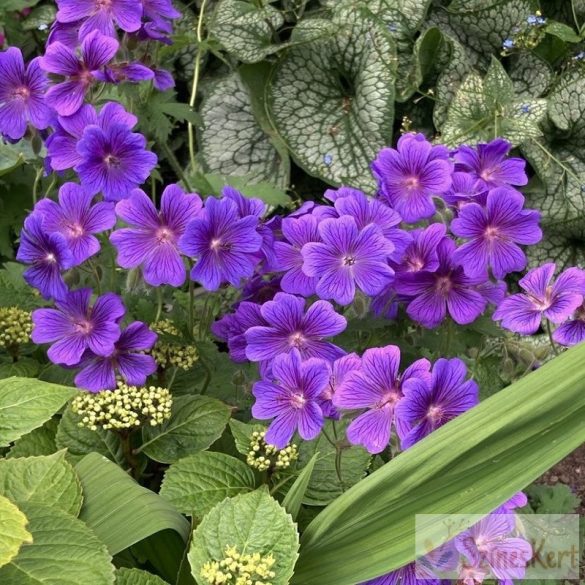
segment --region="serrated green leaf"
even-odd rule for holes
[[[336,448],[329,442],[322,432],[314,441],[302,441],[299,445],[299,453],[298,466],[302,467],[308,464],[316,453],[319,454],[302,503],[309,505],[324,506],[333,501],[346,490],[361,480],[365,475],[371,460],[369,453],[360,446],[344,446],[338,458]],[[338,437],[343,437],[348,421],[340,421],[335,423],[335,431]],[[330,438],[335,436],[332,422],[328,421],[325,425],[325,431]]]
[[[57,447],[61,449],[66,448],[68,452],[75,460],[79,460],[88,454],[95,452],[106,457],[115,463],[124,464],[124,456],[119,435],[112,431],[107,431],[99,428],[95,431],[79,426],[80,417],[67,408],[64,412],[61,420],[59,424],[55,440]]]
[[[17,457],[27,457],[34,456],[49,455],[57,451],[57,447],[55,439],[58,427],[58,422],[54,417],[42,425],[29,433],[16,440],[8,453],[6,458]]]
[[[17,556],[19,550],[23,544],[32,542],[32,536],[27,529],[28,522],[26,517],[17,506],[4,496],[0,496],[0,516],[2,519],[0,526],[0,567],[5,565]]]
[[[288,160],[275,147],[272,139],[259,124],[254,113],[250,95],[238,73],[234,73],[213,83],[203,99],[200,110],[203,125],[198,133],[199,146],[203,169],[207,173],[227,176],[246,176],[246,185],[266,181],[281,185],[288,183]]]
[[[30,502],[20,505],[29,521],[28,529],[32,535],[33,542],[22,546],[18,554],[11,562],[0,569],[0,582],[4,585],[31,585],[91,583],[91,585],[112,585],[114,581],[114,568],[106,548],[83,522],[59,509]]]
[[[33,457],[4,459],[0,460],[0,494],[19,504],[26,502],[32,502],[60,509],[74,516],[78,516],[82,502],[82,495],[80,482],[73,468],[65,459],[65,452],[61,451],[52,455]]]
[[[250,468],[243,462],[226,454],[217,452],[202,452],[182,459],[171,465],[166,472],[160,491],[160,495],[171,503],[182,513],[200,519],[216,505],[226,498],[252,491],[255,486],[255,477]]]
[[[156,461],[164,463],[172,463],[182,458],[206,449],[222,435],[230,417],[230,408],[218,400],[204,396],[179,396],[173,400],[172,413],[170,419],[158,427],[145,427],[142,434],[144,442],[138,451],[143,452]]]
[[[282,502],[282,505],[291,516],[293,520],[296,520],[309,485],[314,468],[320,454],[316,452],[302,470],[286,494]]]
[[[263,555],[272,554],[275,560],[272,570],[276,576],[270,580],[275,585],[286,585],[290,580],[298,554],[298,534],[290,515],[270,496],[264,487],[251,493],[224,500],[209,512],[194,532],[188,556],[193,575],[199,585],[206,585],[206,581],[201,576],[201,569],[206,562],[224,559],[226,546],[235,546],[239,552],[248,554],[259,553]]]
[[[260,5],[256,3],[239,0],[221,0],[218,5],[211,26],[211,32],[234,57],[246,63],[252,63],[260,61],[268,54],[274,51],[273,38],[274,33],[284,22],[284,18],[280,11],[268,5]]]
[[[303,33],[303,23],[296,26],[292,39],[293,43],[277,66],[269,89],[268,104],[272,120],[297,162],[310,174],[333,184],[348,184],[367,190],[375,186],[368,166],[382,147],[391,142],[394,114],[395,44],[385,25],[381,21],[362,11],[353,11],[344,18],[334,22],[315,19],[308,21],[313,28],[319,23],[331,31],[330,35],[295,45]]]
[[[27,285],[22,275],[26,267],[20,264],[13,262],[9,262],[5,264],[0,272],[0,306],[16,306],[23,309],[31,309],[39,307],[45,304],[45,303],[36,290]]]
[[[172,505],[155,493],[141,486],[119,467],[104,457],[95,453],[90,453],[75,466],[83,488],[84,502],[80,516],[107,547],[112,555],[116,554],[151,535],[166,529],[172,529],[185,540],[188,534],[189,524]]]
[[[3,379],[11,377],[32,378],[38,375],[40,368],[40,364],[34,359],[23,357],[16,362],[0,363],[0,379]]]
[[[45,30],[55,21],[56,9],[53,5],[43,5],[35,8],[29,14],[23,21],[22,26],[23,30]]]
[[[116,569],[115,575],[116,575],[115,585],[168,585],[166,581],[155,575],[139,569],[121,567],[123,568]]]
[[[255,431],[261,432],[266,430],[266,427],[260,424],[245,423],[232,418],[229,422],[230,431],[234,439],[235,445],[238,452],[243,455],[247,455],[249,453],[252,433]]]
[[[31,161],[36,158],[29,141],[22,140],[14,144],[2,141],[0,141],[0,176],[12,171],[13,170],[23,164]]]
[[[580,345],[563,353],[532,373],[497,393],[469,411],[451,421],[391,461],[346,492],[322,511],[303,533],[301,554],[292,583],[306,585],[353,585],[396,569],[414,560],[415,518],[416,514],[488,514],[585,441],[585,379],[582,372],[582,364],[585,357],[585,345]],[[416,537],[438,543],[436,527],[430,523],[424,528],[417,528]]]
[[[7,446],[25,434],[40,426],[53,416],[65,403],[69,399],[77,393],[75,389],[43,382],[39,380],[26,378],[9,378],[0,381],[0,446]]]
[[[578,496],[574,494],[569,486],[562,484],[554,485],[531,485],[525,490],[530,502],[530,505],[536,514],[573,514],[580,505],[581,500]]]

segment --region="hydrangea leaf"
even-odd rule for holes
[[[255,486],[255,478],[251,469],[243,462],[236,458],[220,452],[202,452],[184,458],[171,465],[166,472],[160,491],[160,495],[171,503],[182,513],[200,519],[216,505],[225,498],[252,491]]]
[[[202,126],[198,132],[199,152],[204,172],[225,176],[245,177],[247,185],[267,181],[279,185],[288,184],[288,157],[285,150],[284,158],[275,147],[271,138],[260,125],[256,119],[249,91],[237,72],[212,83],[200,107]]]
[[[550,86],[553,76],[552,67],[543,59],[532,52],[521,52],[510,57],[509,75],[514,85],[514,89],[517,96],[521,98],[529,98],[538,97],[544,94]]]
[[[220,401],[206,396],[179,396],[173,400],[173,404],[171,418],[159,427],[143,427],[143,443],[139,450],[158,462],[165,463],[172,463],[184,457],[206,449],[222,435],[230,417],[231,409]]]
[[[39,427],[15,441],[7,455],[8,458],[15,457],[27,457],[34,456],[49,455],[57,451],[56,439],[56,435],[58,427],[58,422],[54,417]]]
[[[298,24],[293,37],[293,43],[277,66],[270,87],[268,101],[272,119],[295,159],[308,173],[333,184],[350,184],[367,191],[375,186],[369,166],[381,147],[391,142],[394,113],[395,44],[384,23],[362,10],[354,10],[335,21],[324,21],[323,26],[332,30],[331,35],[297,45],[293,44],[304,27]],[[320,20],[313,19],[311,26]]]
[[[538,9],[538,3],[533,0],[503,0],[492,2],[487,6],[483,3],[477,2],[465,9],[463,4],[467,6],[467,2],[461,3],[453,8],[435,10],[430,18],[430,22],[458,40],[467,50],[473,65],[488,68],[490,56],[500,53],[503,40],[511,35],[513,29]]]
[[[27,518],[16,505],[4,496],[0,496],[0,516],[2,520],[0,527],[0,567],[4,566],[17,556],[19,550],[23,544],[32,542],[32,536],[27,529]]]
[[[364,477],[371,460],[369,453],[360,446],[343,447],[338,460],[336,450],[326,438],[322,432],[314,441],[303,441],[299,443],[299,451],[298,466],[303,467],[308,464],[315,454],[319,454],[303,500],[304,505],[324,506],[330,503],[347,489]],[[338,436],[344,435],[347,422],[336,423]],[[325,426],[325,431],[329,437],[334,436],[332,424],[329,420]]]
[[[14,144],[2,141],[0,143],[0,176],[10,172],[21,165],[37,158],[32,149],[30,141],[26,140],[22,140]]]
[[[29,521],[28,529],[32,535],[32,543],[23,545],[18,554],[12,561],[0,569],[0,582],[4,585],[43,585],[50,583],[91,583],[91,585],[114,585],[114,567],[111,562],[111,558],[105,546],[81,520],[57,508],[30,502],[19,505]]]
[[[80,517],[95,533],[106,546],[112,555],[116,554],[142,540],[163,530],[173,530],[185,541],[189,531],[189,523],[171,504],[152,491],[140,485],[123,469],[97,453],[92,453],[83,458],[75,467],[81,482],[84,495],[84,503]]]
[[[273,44],[273,34],[284,22],[284,18],[280,11],[269,5],[258,5],[258,3],[239,0],[221,0],[218,5],[211,26],[211,32],[234,57],[246,63],[251,63],[260,61],[277,47]]]
[[[52,384],[29,378],[9,378],[0,381],[0,446],[7,446],[12,442],[46,422],[76,393],[76,389]]]
[[[219,561],[225,557],[225,549],[229,546],[236,547],[240,553],[265,555],[272,554],[275,560],[272,570],[276,576],[270,580],[273,585],[285,585],[289,583],[298,554],[298,533],[290,515],[269,495],[265,487],[253,492],[226,499],[212,509],[194,531],[188,556],[193,576],[199,585],[206,585],[207,581],[201,578],[201,570],[204,564],[210,561]]]
[[[231,419],[229,422],[230,431],[234,439],[236,449],[240,454],[245,455],[249,454],[252,435],[254,431],[262,432],[266,430],[265,426],[260,424],[246,423],[240,421],[236,419]]]
[[[11,377],[32,378],[36,377],[38,375],[40,368],[40,364],[36,360],[22,356],[17,362],[0,363],[0,379],[3,379]]]
[[[26,502],[34,502],[60,509],[74,516],[78,516],[82,503],[82,494],[81,485],[73,467],[65,460],[65,451],[61,451],[48,456],[2,459],[0,463],[0,494],[19,504]]]
[[[123,568],[116,569],[115,576],[116,576],[115,585],[168,585],[167,582],[162,579],[158,576],[148,572],[139,569],[122,567]]]
[[[95,431],[79,426],[80,417],[67,408],[64,412],[57,431],[55,439],[57,447],[61,449],[66,448],[71,459],[75,461],[79,460],[88,454],[94,452],[98,453],[119,464],[124,464],[124,456],[119,435],[112,431],[107,431],[99,428]]]
[[[449,146],[455,147],[462,143],[472,144],[488,141],[496,137],[503,137],[515,145],[519,144],[542,135],[539,124],[546,115],[547,102],[543,99],[517,100],[513,90],[513,84],[501,65],[497,60],[493,59],[487,74],[483,80],[477,72],[470,73],[459,88],[448,110],[447,119],[442,129],[442,141]]]

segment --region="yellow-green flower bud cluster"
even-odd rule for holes
[[[265,438],[266,431],[254,431],[251,436],[250,446],[250,450],[247,455],[247,464],[251,467],[258,469],[260,471],[264,471],[271,469],[278,471],[288,468],[292,462],[298,459],[298,450],[296,445],[292,444],[280,450],[273,445],[266,443]]]
[[[190,370],[198,359],[198,355],[196,347],[192,345],[185,345],[178,342],[176,343],[170,342],[166,339],[159,339],[150,352],[159,366],[164,368],[172,366],[186,370]],[[160,335],[166,335],[180,337],[180,332],[169,319],[164,319],[157,321],[151,325],[151,329]]]
[[[98,427],[108,430],[112,429],[116,430],[129,429],[144,425],[157,426],[161,424],[171,416],[172,396],[167,389],[153,386],[147,387],[129,386],[119,381],[117,389],[110,391],[106,390],[98,393],[82,392],[73,400],[71,405],[73,412],[77,413],[81,418],[79,426],[88,428],[95,431]]]
[[[204,564],[201,570],[201,577],[206,580],[209,585],[271,585],[276,573],[271,570],[276,560],[271,553],[264,556],[259,553],[247,554],[240,554],[235,546],[227,546],[225,550],[225,558],[219,561],[211,561]]]
[[[2,307],[0,310],[0,348],[6,348],[29,343],[32,330],[32,324],[31,313],[15,307]]]

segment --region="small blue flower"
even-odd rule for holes
[[[327,167],[331,166],[331,165],[333,161],[333,156],[330,154],[328,153],[323,156],[323,162]]]
[[[585,57],[585,51],[581,51],[574,56],[573,55],[573,60],[579,61],[584,59]]]
[[[536,20],[536,22],[538,25],[542,25],[546,24],[546,18],[538,16]]]
[[[530,25],[536,25],[538,17],[534,15],[529,15],[527,18],[527,23]]]
[[[387,26],[388,30],[391,32],[397,32],[398,30],[398,25],[395,23],[389,23]]]
[[[530,104],[522,104],[520,107],[521,112],[525,114],[526,114],[530,113],[531,109],[531,108]]]
[[[502,45],[504,49],[508,49],[507,50],[514,48],[515,44],[515,42],[513,39],[509,38],[508,38],[504,40]]]

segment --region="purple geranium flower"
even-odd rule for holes
[[[518,191],[505,188],[497,188],[489,192],[485,208],[475,203],[466,204],[460,211],[458,217],[451,222],[451,231],[457,236],[470,239],[454,253],[454,261],[461,264],[469,276],[487,276],[487,271],[490,267],[495,277],[499,279],[514,271],[524,270],[526,263],[526,256],[517,244],[530,245],[538,243],[542,237],[542,232],[539,226],[540,213],[535,210],[523,210],[524,198]]]
[[[302,249],[303,261],[303,272],[309,276],[320,278],[316,287],[317,294],[324,299],[332,299],[343,305],[347,305],[354,300],[356,285],[367,295],[376,295],[393,279],[394,272],[388,264],[388,257],[395,248],[383,235],[378,225],[369,224],[360,231],[354,218],[350,216],[343,216],[337,219],[325,219],[318,225],[322,243],[314,242],[305,244]]]
[[[388,446],[391,436],[391,428],[393,423],[400,429],[403,421],[395,417],[395,409],[403,396],[402,387],[405,382],[414,377],[429,380],[430,361],[424,359],[417,360],[399,376],[400,352],[398,346],[390,345],[385,347],[368,349],[364,353],[360,370],[348,373],[342,384],[338,386],[332,400],[335,407],[342,409],[368,409],[353,420],[348,427],[346,433],[350,443],[363,445],[371,454],[380,453]]]
[[[115,25],[127,32],[137,31],[141,25],[143,10],[142,2],[138,0],[57,0],[58,10],[56,17],[59,23],[72,23],[83,19],[78,36],[82,39],[93,31],[98,31],[105,35],[112,37],[116,36]]]
[[[444,238],[437,248],[439,265],[435,272],[421,271],[409,274],[405,273],[396,282],[397,292],[415,298],[408,303],[407,313],[411,318],[427,328],[434,328],[442,322],[448,312],[455,322],[461,325],[471,323],[484,311],[486,304],[486,298],[475,288],[485,282],[483,277],[470,277],[465,274],[462,267],[454,264],[453,257],[456,247],[454,242],[448,238]]]
[[[341,386],[349,373],[355,371],[359,371],[361,367],[361,359],[356,353],[352,353],[339,358],[332,362],[331,367],[331,375],[329,381],[320,398],[320,404],[324,414],[328,418],[339,419],[340,415],[339,411],[333,404],[333,398],[336,392],[337,388]]]
[[[585,303],[582,303],[574,312],[573,317],[559,326],[553,333],[553,339],[558,343],[565,346],[573,346],[585,340]]]
[[[436,210],[431,197],[441,195],[448,190],[451,184],[452,165],[448,159],[448,149],[443,146],[432,146],[422,134],[405,134],[398,140],[397,149],[387,148],[381,150],[377,158],[372,164],[372,169],[380,188],[380,194],[401,216],[405,222],[416,222],[433,216]]]
[[[72,366],[79,363],[87,349],[100,356],[110,356],[115,349],[115,344],[120,336],[119,320],[124,316],[125,310],[121,298],[111,292],[97,298],[94,304],[90,308],[91,289],[86,288],[67,293],[64,297],[55,302],[57,308],[44,308],[35,310],[32,315],[33,325],[32,339],[36,344],[53,343],[48,351],[48,357],[54,363]]]
[[[153,69],[154,76],[153,79],[153,85],[157,90],[162,91],[167,91],[175,86],[175,81],[172,75],[168,70],[157,68]]]
[[[169,185],[164,189],[161,199],[160,213],[158,212],[150,198],[140,189],[135,189],[129,198],[121,201],[116,206],[116,213],[131,227],[115,230],[109,238],[118,251],[117,263],[124,268],[134,268],[142,265],[144,281],[153,286],[168,284],[177,287],[184,283],[186,272],[184,263],[178,248],[178,241],[185,231],[187,224],[197,216],[202,206],[201,200],[197,194],[185,194],[178,185]]]
[[[46,105],[44,96],[47,86],[47,79],[40,67],[39,58],[33,59],[25,69],[24,61],[21,51],[14,46],[0,53],[0,133],[14,140],[19,140],[24,136],[29,121],[36,129],[45,129],[49,125],[51,117],[51,109]]]
[[[498,138],[486,144],[480,144],[476,147],[464,146],[459,147],[454,156],[456,164],[455,169],[458,171],[462,170],[471,174],[486,188],[504,187],[510,185],[521,186],[527,184],[528,180],[525,170],[525,161],[519,158],[506,158],[511,148],[511,144],[504,139]]]
[[[75,168],[84,187],[93,194],[103,192],[105,200],[118,201],[128,196],[131,191],[146,180],[157,162],[157,156],[152,152],[146,150],[146,138],[141,134],[131,132],[128,126],[119,122],[115,122],[104,128],[97,125],[88,126],[85,130],[81,139],[77,145],[77,150],[80,156],[80,161]]]
[[[45,54],[41,59],[40,64],[45,71],[67,77],[69,79],[51,87],[46,94],[46,102],[55,109],[59,115],[70,116],[79,110],[83,104],[87,92],[96,79],[95,72],[110,61],[115,55],[120,44],[114,39],[103,35],[95,31],[84,39],[81,45],[81,59],[78,58],[74,50],[59,42],[54,42],[47,47]]]
[[[112,228],[116,222],[113,203],[99,202],[92,206],[93,196],[78,185],[73,183],[66,183],[59,189],[59,204],[47,198],[40,200],[35,207],[35,211],[42,217],[43,229],[49,233],[58,232],[64,236],[74,259],[74,265],[79,265],[100,250],[100,243],[93,234],[99,233]]]
[[[257,254],[262,244],[262,237],[257,231],[258,219],[256,215],[239,216],[237,204],[229,198],[217,199],[210,197],[205,201],[205,207],[197,218],[189,223],[179,243],[179,247],[183,253],[198,260],[191,272],[191,279],[200,282],[207,290],[217,290],[220,284],[227,281],[234,286],[239,286],[241,278],[251,277],[258,260]]]
[[[424,229],[415,230],[412,232],[413,238],[412,242],[407,247],[404,253],[401,263],[395,267],[396,275],[397,281],[402,273],[414,273],[422,271],[434,272],[439,268],[438,247],[441,242],[445,237],[446,233],[446,226],[441,223],[431,224],[431,225]]]
[[[466,381],[467,369],[463,361],[456,359],[440,359],[434,364],[430,381],[417,378],[412,378],[403,384],[404,397],[396,407],[396,417],[404,424],[398,429],[402,449],[407,449],[439,427],[476,405],[478,401],[478,388],[476,383],[470,379]]]
[[[68,23],[63,23],[58,21],[54,21],[49,32],[46,44],[47,46],[55,42],[59,42],[67,46],[72,49],[75,49],[79,43],[79,30],[83,21],[76,21]]]
[[[103,71],[94,72],[94,76],[97,80],[108,83],[117,84],[124,82],[138,83],[140,82],[154,79],[154,72],[147,66],[139,62],[124,62],[104,67]]]
[[[551,282],[556,267],[554,263],[547,263],[540,267],[531,270],[519,281],[519,285],[526,292],[506,297],[499,305],[493,315],[493,319],[502,321],[501,325],[509,330],[526,335],[534,334],[540,326],[542,315],[554,323],[563,323],[581,305],[585,291],[585,272],[578,268],[570,268],[561,273],[551,286]]]
[[[487,566],[496,578],[502,580],[523,579],[526,565],[532,556],[532,548],[529,542],[521,538],[512,536],[514,525],[514,516],[510,514],[490,514],[472,527],[455,537],[455,546],[471,563],[475,567]]]
[[[464,172],[454,172],[452,175],[452,184],[449,190],[443,194],[443,199],[450,205],[457,208],[460,208],[471,202],[479,203],[484,205],[487,195],[487,191],[481,181],[471,174]]]
[[[116,371],[118,371],[124,380],[130,385],[141,386],[145,384],[147,377],[156,371],[157,365],[153,357],[141,352],[151,349],[157,339],[157,334],[150,330],[146,324],[141,322],[132,322],[126,329],[122,331],[118,340],[116,341],[114,351],[108,356],[96,355],[88,349],[81,360],[82,369],[75,378],[75,384],[79,387],[95,392],[116,388]]]
[[[289,353],[295,348],[299,350],[303,358],[316,357],[333,361],[345,354],[343,350],[329,342],[324,341],[324,338],[334,336],[342,332],[348,324],[344,317],[336,313],[332,305],[326,301],[316,301],[304,312],[305,300],[287,293],[277,293],[274,299],[261,305],[261,314],[268,326],[254,326],[246,331],[245,336],[247,344],[246,355],[250,361],[261,361],[270,360],[282,353]]]
[[[110,124],[119,123],[125,125],[130,130],[137,124],[137,117],[127,112],[120,104],[113,102],[108,102],[102,108],[98,116],[94,107],[88,104],[83,105],[76,113],[70,116],[58,116],[55,125],[55,130],[45,141],[50,161],[50,165],[53,170],[65,170],[76,166],[81,163],[83,159],[77,150],[77,144],[82,137],[86,126],[97,125],[105,131]]]
[[[174,8],[171,0],[142,0],[144,12],[144,16],[156,22],[162,18],[171,20],[176,19],[181,17],[181,12]]]
[[[23,277],[29,285],[39,289],[44,298],[59,298],[67,294],[67,287],[61,275],[61,271],[73,267],[74,259],[65,237],[60,233],[48,233],[43,227],[42,217],[38,213],[33,213],[26,218],[20,238],[20,244],[16,258],[20,262],[33,265],[23,273]]]
[[[307,297],[315,293],[318,278],[314,276],[308,276],[302,269],[303,264],[302,247],[309,242],[319,242],[320,240],[317,217],[310,215],[304,215],[297,218],[286,218],[282,220],[282,233],[287,241],[275,241],[274,246],[274,254],[273,263],[277,271],[285,271],[281,281],[282,291]]]
[[[256,401],[252,408],[252,415],[259,420],[274,418],[267,431],[265,437],[266,442],[282,449],[288,444],[297,429],[301,437],[306,440],[312,440],[318,435],[323,425],[324,417],[318,401],[329,380],[329,364],[324,360],[313,358],[302,361],[299,351],[294,350],[289,353],[277,356],[272,364],[272,375],[274,382],[263,380],[254,384],[253,391]]]

